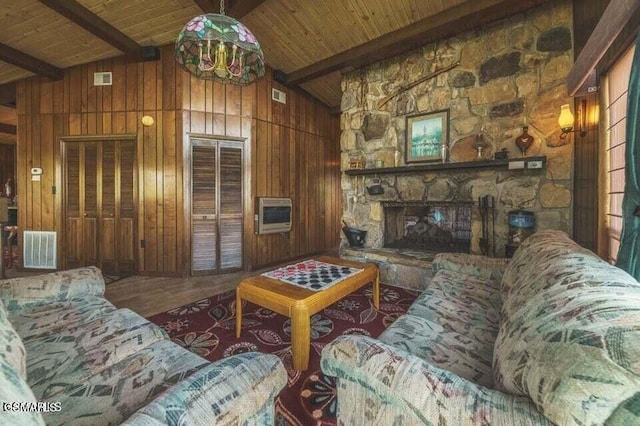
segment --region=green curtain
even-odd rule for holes
[[[640,204],[640,149],[640,50],[639,45],[640,37],[639,33],[630,76],[627,108],[625,166],[625,187],[623,201],[623,228],[620,247],[617,258],[617,266],[626,271],[640,281],[640,216],[635,216],[634,212]]]

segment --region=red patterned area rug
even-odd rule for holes
[[[243,300],[242,334],[240,339],[235,339],[235,292],[228,292],[192,303],[149,318],[153,322],[163,327],[175,342],[211,361],[248,351],[257,351],[276,354],[281,358],[288,371],[288,384],[276,400],[277,425],[336,425],[336,392],[334,379],[323,375],[320,369],[320,355],[323,347],[340,335],[351,334],[361,334],[376,337],[397,318],[406,312],[419,293],[392,286],[381,285],[381,303],[379,311],[372,306],[371,286],[367,286],[314,315],[311,320],[312,334],[309,369],[301,372],[292,369],[291,336],[291,321],[285,317]]]

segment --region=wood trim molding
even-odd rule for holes
[[[345,69],[355,69],[399,55],[434,41],[448,38],[461,33],[530,9],[550,0],[477,0],[464,3],[394,31],[290,73],[287,77],[287,84],[298,85],[330,73]]]
[[[211,140],[232,141],[245,142],[249,139],[246,137],[239,137],[229,136],[214,134],[209,134],[195,133],[187,132],[186,134],[191,138]]]
[[[640,6],[640,0],[611,0],[572,68],[567,77],[567,85],[570,96],[575,96],[592,74],[600,61],[605,55],[623,29]]]
[[[43,76],[52,80],[59,80],[63,78],[63,70],[51,64],[22,52],[7,45],[0,43],[0,60],[31,72],[35,74]]]
[[[75,0],[38,0],[43,4],[86,30],[90,33],[106,42],[117,49],[127,54],[138,54],[141,48],[138,43],[83,6]]]
[[[125,140],[137,140],[137,134],[111,134],[109,135],[91,135],[63,136],[59,137],[60,142],[88,141],[86,142],[102,141]]]

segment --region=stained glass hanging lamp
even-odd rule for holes
[[[177,37],[175,49],[175,56],[178,63],[181,67],[198,78],[214,80],[224,83],[230,83],[238,85],[247,85],[265,75],[264,56],[258,41],[248,28],[238,21],[224,14],[224,0],[220,1],[220,14],[205,14],[197,16],[187,23]]]

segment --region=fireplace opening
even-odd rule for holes
[[[471,242],[471,220],[472,202],[383,202],[385,222],[384,231],[384,247],[435,252],[454,252],[469,253]]]

